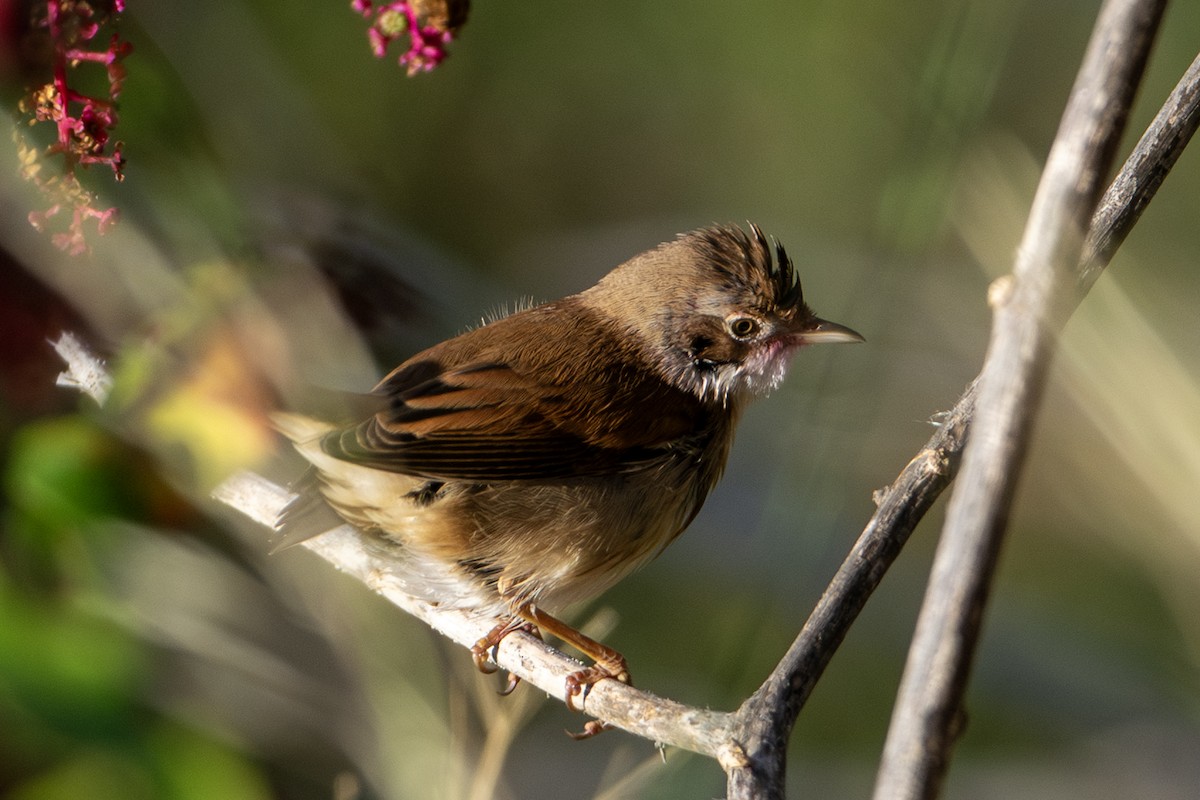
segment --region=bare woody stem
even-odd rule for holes
[[[1109,0],[1103,6],[1039,183],[1011,277],[997,280],[988,296],[995,310],[993,333],[978,384],[978,398],[970,443],[964,452],[960,484],[952,497],[908,657],[884,751],[875,792],[877,800],[936,797],[961,725],[962,701],[1003,536],[1060,329],[1074,305],[1077,270],[1090,218],[1094,213],[1165,6],[1165,0]]]
[[[765,682],[738,710],[734,734],[747,752],[747,767],[729,771],[729,798],[782,797],[787,743],[797,716],[843,638],[920,520],[956,476],[975,411],[978,379],[969,386],[952,410],[939,416],[939,428],[889,487],[877,493],[877,510],[788,651]],[[1075,276],[1075,304],[1083,298],[1128,235],[1200,125],[1200,55],[1178,83],[1107,190],[1093,217]]]
[[[596,683],[582,701],[576,696],[575,702],[587,713],[644,738],[696,752],[723,761],[728,758],[730,714],[687,706],[634,688],[610,679]],[[439,607],[409,595],[395,566],[400,561],[393,546],[380,537],[363,534],[347,524],[305,541],[301,545],[464,647],[470,648],[493,627],[497,620]],[[566,701],[566,677],[582,668],[580,663],[519,629],[503,638],[496,651],[495,661],[504,669],[559,700]],[[213,492],[215,499],[272,529],[282,509],[294,496],[287,490],[253,473],[238,473],[227,480]]]

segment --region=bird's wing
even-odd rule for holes
[[[397,369],[376,388],[389,406],[359,425],[329,433],[322,441],[323,450],[338,458],[383,470],[439,479],[475,481],[535,481],[618,474],[653,464],[691,432],[695,422],[687,413],[659,413],[675,390],[655,378],[642,380],[625,375],[603,375],[567,388],[554,382],[554,375],[538,375],[513,364],[495,360],[479,361],[446,369],[435,360],[415,360]],[[624,411],[631,402],[643,409],[637,416]]]

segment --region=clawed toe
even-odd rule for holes
[[[582,711],[582,705],[576,705],[575,698],[585,700],[592,687],[599,681],[608,678],[617,680],[628,685],[632,685],[632,680],[625,662],[624,658],[617,654],[615,659],[603,664],[599,663],[568,675],[566,679],[566,693],[565,702],[568,708],[573,711]]]
[[[568,736],[576,741],[580,741],[591,738],[607,730],[611,727],[608,723],[603,722],[599,720],[589,720],[584,726],[582,731],[575,732],[569,731],[565,731]]]
[[[598,664],[571,674],[566,679],[566,691],[565,704],[571,711],[582,711],[582,706],[575,703],[576,696],[582,702],[596,683],[606,678],[614,679],[631,686],[631,678],[622,658],[618,664],[610,664],[606,666]],[[578,741],[591,738],[609,729],[610,725],[599,720],[591,720],[584,724],[583,730],[578,732],[566,731],[571,738]]]
[[[565,681],[565,703],[569,710],[577,712],[582,712],[582,704],[594,684],[603,678],[610,677],[605,671],[594,666],[568,675]],[[581,705],[576,705],[575,700],[578,696]]]
[[[518,619],[497,625],[471,647],[472,658],[477,669],[483,674],[493,674],[499,670],[496,660],[500,643],[509,634],[517,630],[523,630],[540,639],[541,635],[537,627],[530,623]],[[507,696],[515,690],[522,679],[510,672],[505,688],[499,691],[500,696]]]
[[[596,683],[607,678],[633,685],[626,659],[618,651],[600,643],[531,605],[516,609],[517,617],[507,623],[499,624],[477,641],[471,649],[475,665],[482,672],[490,674],[499,670],[495,662],[499,645],[506,635],[518,629],[523,629],[540,638],[543,630],[570,644],[594,660],[594,664],[570,674],[565,678],[565,704],[572,711],[581,712],[587,696]],[[589,720],[580,732],[567,734],[578,740],[590,738],[608,729],[609,725],[598,720]],[[520,682],[519,676],[510,674],[501,695],[510,694]]]
[[[478,640],[471,650],[473,661],[479,672],[486,674],[494,674],[499,668],[494,664],[495,650],[498,646],[498,641],[493,642],[490,634]]]

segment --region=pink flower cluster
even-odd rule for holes
[[[405,35],[409,36],[409,48],[399,56],[399,64],[407,68],[407,72],[410,76],[422,71],[431,71],[448,56],[446,45],[454,38],[451,30],[431,24],[422,19],[414,2],[399,0],[391,2],[375,3],[370,0],[352,0],[350,7],[372,23],[368,33],[369,42],[376,57],[384,57],[391,42]]]
[[[29,213],[30,224],[45,231],[61,213],[69,209],[72,215],[65,229],[51,235],[55,245],[75,255],[88,250],[83,225],[93,219],[101,235],[116,221],[117,209],[97,209],[95,195],[80,184],[76,169],[102,163],[112,169],[116,181],[122,180],[125,161],[120,142],[112,143],[111,134],[117,123],[116,101],[125,77],[124,59],[131,51],[131,45],[112,34],[103,50],[88,47],[105,24],[124,9],[124,0],[46,0],[44,18],[35,18],[35,26],[47,28],[52,48],[52,81],[34,89],[22,103],[22,109],[31,115],[30,125],[47,122],[56,126],[55,142],[41,151],[24,141],[19,142],[23,176],[38,186],[51,202],[49,209]],[[108,79],[108,94],[102,97],[89,96],[72,88],[69,82],[70,71],[85,63],[104,65]],[[47,176],[46,162],[57,156],[63,158],[61,171]]]

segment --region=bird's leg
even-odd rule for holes
[[[567,624],[532,605],[526,605],[517,609],[517,614],[530,623],[570,645],[593,660],[593,665],[573,673],[566,678],[566,706],[573,711],[582,711],[574,702],[576,696],[584,699],[594,684],[605,678],[612,678],[628,685],[632,682],[625,657],[616,650],[593,639]],[[594,720],[587,723],[583,731],[577,734],[569,734],[575,739],[589,738],[601,732],[609,727],[604,723]]]
[[[517,616],[508,621],[497,625],[475,643],[471,650],[476,669],[485,674],[492,674],[498,670],[495,661],[499,644],[508,634],[516,630],[524,630],[539,639],[542,638],[539,629],[532,623]],[[520,678],[509,672],[508,681],[504,689],[500,691],[501,696],[506,696],[512,693],[520,682]]]
[[[515,617],[494,627],[471,648],[476,667],[487,675],[498,670],[494,663],[499,644],[506,636],[516,630],[523,630],[541,639],[544,630],[593,660],[593,665],[569,674],[566,679],[566,706],[573,711],[583,711],[575,702],[576,697],[584,698],[595,683],[606,678],[611,678],[632,686],[626,659],[620,652],[599,642],[531,604],[525,604],[514,609]],[[586,739],[601,733],[610,726],[596,719],[585,723],[583,731],[568,734],[576,739]],[[510,694],[521,681],[518,677],[510,674],[508,685],[500,694]]]

